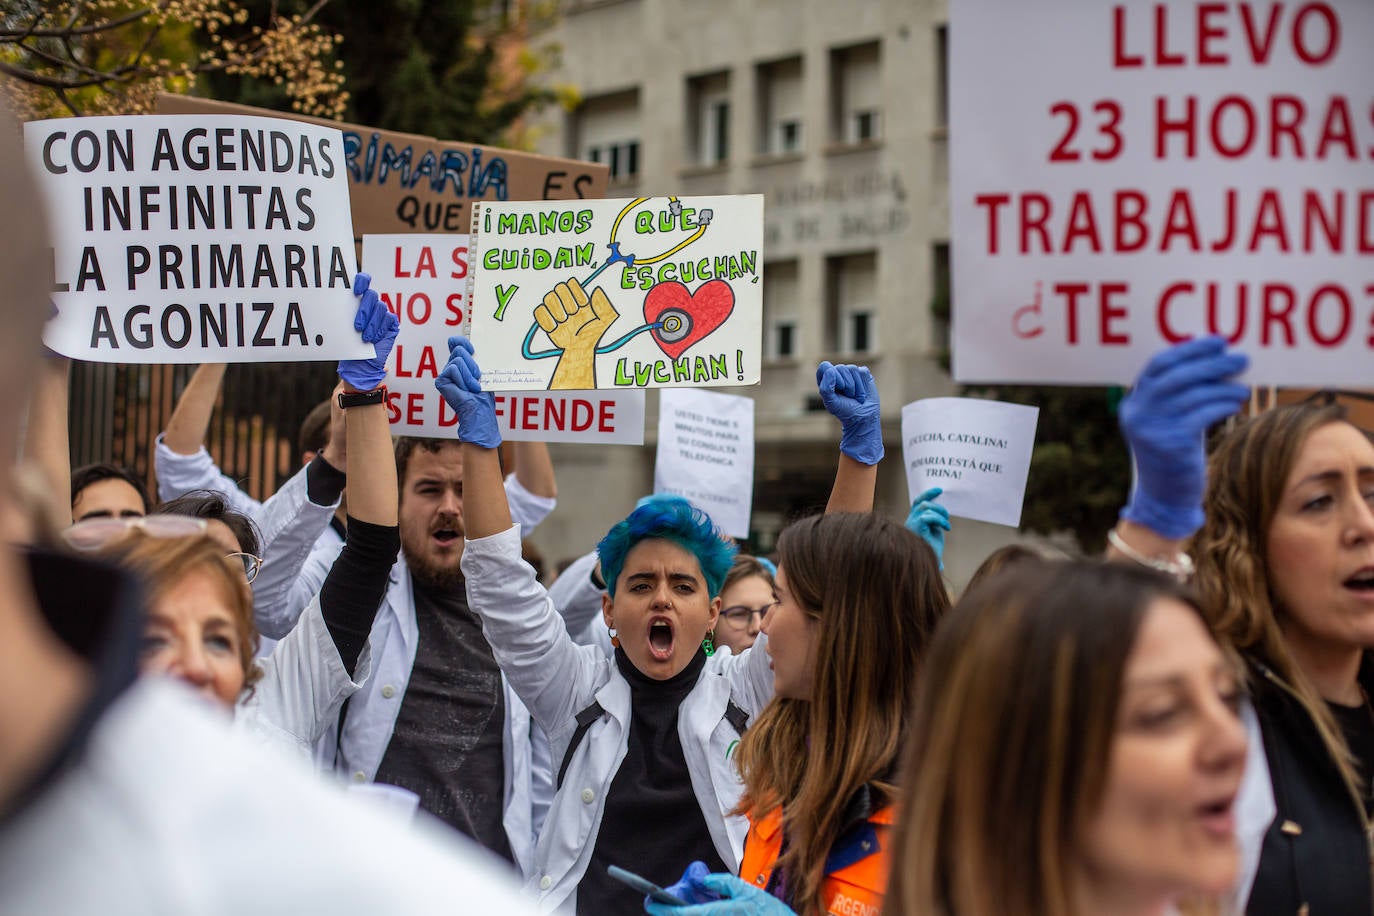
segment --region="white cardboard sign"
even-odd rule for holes
[[[460,334],[466,319],[466,292],[470,265],[468,236],[447,234],[388,234],[363,236],[362,268],[372,276],[372,286],[402,324],[388,363],[388,408],[393,431],[399,435],[451,439],[456,433],[458,418],[433,385],[448,359],[448,337]],[[504,441],[584,442],[643,444],[644,392],[497,393],[494,406]],[[484,353],[475,354],[482,366]]]
[[[654,492],[679,495],[708,513],[721,530],[734,537],[747,538],[750,530],[754,465],[754,401],[747,397],[684,389],[666,389],[661,393]]]
[[[1038,418],[1038,408],[989,400],[956,398],[933,398],[910,403],[902,409],[903,454],[911,502],[928,488],[939,486],[944,490],[938,501],[956,516],[1015,527],[1019,526]]]
[[[759,195],[684,198],[473,203],[472,340],[483,357],[483,372],[496,390],[591,389],[734,386],[758,383],[761,373],[763,196]]]
[[[351,326],[358,304],[351,292],[355,263],[342,134],[337,129],[287,120],[238,116],[127,116],[36,121],[25,125],[26,155],[51,213],[55,315],[45,328],[44,343],[64,356],[99,362],[152,363],[247,362],[357,358],[373,353]]]
[[[1104,384],[1130,382],[1151,353],[1194,335],[1220,333],[1252,358],[1248,381],[1266,384],[1367,385],[1374,344],[1374,95],[1368,52],[1374,45],[1374,4],[1367,1],[1198,3],[1193,0],[1106,3],[1099,0],[951,0],[950,148],[953,288],[953,372],[959,381]]]

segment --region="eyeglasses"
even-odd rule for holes
[[[719,616],[736,629],[746,629],[756,614],[762,619],[772,607],[780,602],[774,601],[758,608],[752,608],[745,606],[734,606],[722,610]]]
[[[153,538],[171,538],[206,535],[209,525],[204,519],[179,515],[151,515],[134,518],[95,518],[77,522],[62,532],[63,539],[72,548],[82,551],[98,550],[118,540],[135,529]],[[246,581],[251,584],[259,572],[263,563],[263,558],[244,552],[226,554],[226,558],[241,561]]]

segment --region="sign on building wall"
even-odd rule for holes
[[[251,114],[292,119],[335,127],[342,131],[344,147],[343,168],[350,186],[354,227],[358,236],[373,233],[467,233],[469,226],[469,204],[474,200],[523,200],[604,198],[609,172],[605,165],[383,130],[183,96],[161,95],[158,99],[158,112],[172,114]]]
[[[761,367],[763,197],[735,196],[531,203],[478,204],[474,206],[472,314],[471,336],[480,358],[484,383],[499,391],[562,389],[734,386],[759,382]]]
[[[1220,333],[1251,356],[1250,380],[1259,383],[1367,384],[1374,345],[1374,96],[1368,49],[1374,45],[1374,5],[1365,0],[1109,3],[1093,0],[951,0],[951,189],[953,264],[953,373],[960,382],[1128,383],[1151,352],[1193,335]]]
[[[48,205],[53,230],[54,316],[44,329],[45,344],[67,357],[99,362],[142,363],[256,362],[350,358],[372,354],[352,325],[358,302],[351,292],[355,263],[342,136],[338,130],[313,124],[237,116],[194,117],[148,116],[66,119],[32,122],[25,126],[26,155]]]
[[[460,334],[466,319],[466,295],[470,266],[468,235],[409,234],[363,236],[362,266],[372,277],[371,285],[402,324],[388,363],[388,403],[391,425],[395,434],[450,439],[456,436],[458,418],[435,388],[435,380],[449,358],[448,337]],[[496,412],[502,437],[508,441],[585,442],[643,444],[644,392],[581,392],[496,393]],[[480,365],[484,354],[476,354]]]

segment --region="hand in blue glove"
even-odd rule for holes
[[[817,368],[817,382],[820,395],[827,410],[840,421],[842,427],[841,452],[858,462],[868,465],[875,465],[884,457],[879,400],[876,385],[868,368],[854,365],[834,365],[824,360]]]
[[[701,883],[710,873],[709,867],[700,860],[691,862],[679,880],[663,890],[690,904],[699,904],[720,899],[718,894],[704,888]],[[647,897],[645,901],[646,907],[653,902]]]
[[[362,334],[363,341],[374,345],[374,358],[342,360],[338,363],[338,375],[345,383],[360,391],[369,391],[378,387],[386,378],[386,363],[399,331],[399,319],[387,309],[377,293],[370,288],[370,274],[360,272],[355,276],[354,295],[362,298],[354,322],[354,328]]]
[[[672,906],[646,900],[645,910],[653,916],[796,916],[793,910],[777,898],[735,876],[727,874],[709,874],[697,882],[700,888],[717,894],[721,899],[685,906]]]
[[[1206,481],[1205,433],[1210,426],[1235,413],[1249,397],[1249,389],[1230,380],[1249,365],[1245,354],[1227,351],[1224,338],[1213,336],[1189,340],[1156,354],[1146,365],[1130,394],[1121,402],[1119,424],[1132,455],[1135,478],[1133,490],[1120,518],[1139,524],[1166,538],[1178,540],[1192,535],[1205,521],[1202,504]]]
[[[472,343],[462,336],[449,337],[450,358],[436,379],[435,386],[458,417],[458,437],[461,442],[474,444],[489,449],[497,448],[502,441],[495,413],[493,394],[482,391],[480,385],[480,370],[474,358]]]
[[[945,533],[951,530],[948,509],[936,501],[943,491],[941,487],[933,487],[920,494],[914,502],[905,522],[905,527],[920,537],[932,548],[938,561],[940,570],[944,569],[943,556]]]

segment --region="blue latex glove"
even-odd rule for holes
[[[698,904],[718,900],[719,895],[704,888],[701,882],[710,874],[709,866],[700,860],[691,862],[679,880],[674,884],[663,889],[690,904]],[[653,902],[647,897],[645,901],[646,907]]]
[[[698,882],[701,887],[719,895],[722,899],[680,907],[646,901],[645,910],[653,916],[796,916],[793,910],[777,898],[735,876],[727,874],[709,874]]]
[[[1156,354],[1146,365],[1130,394],[1121,403],[1119,422],[1132,456],[1135,479],[1132,493],[1120,516],[1170,539],[1183,539],[1193,534],[1204,522],[1203,502],[1206,480],[1205,432],[1210,426],[1235,413],[1249,397],[1249,389],[1230,380],[1249,365],[1245,354],[1226,351],[1224,338],[1213,336],[1189,340]]]
[[[461,442],[470,443],[489,449],[497,448],[502,441],[495,412],[493,394],[482,391],[480,385],[480,370],[474,358],[472,343],[462,336],[449,337],[450,358],[436,379],[435,386],[458,417],[458,437]]]
[[[363,341],[374,345],[374,358],[342,360],[338,363],[338,375],[347,384],[360,391],[369,391],[378,387],[386,378],[386,363],[399,331],[399,319],[387,309],[377,293],[370,288],[370,274],[361,272],[356,275],[353,290],[361,300],[354,321],[354,328],[362,334]]]
[[[841,452],[858,462],[868,465],[876,465],[884,456],[879,401],[876,385],[868,367],[849,365],[834,365],[824,360],[818,367],[816,376],[819,393],[827,410],[840,421],[842,427]]]
[[[948,509],[936,501],[943,491],[941,487],[933,487],[920,494],[914,502],[905,521],[905,527],[923,539],[933,550],[939,564],[939,569],[943,572],[943,552],[945,544],[945,533],[951,530]]]

